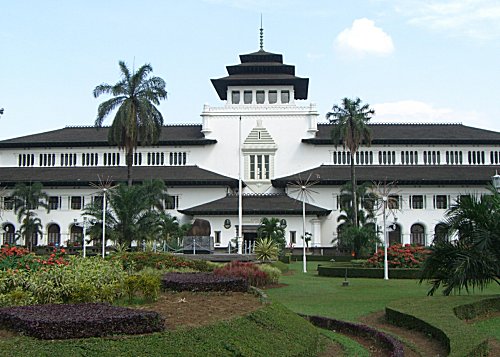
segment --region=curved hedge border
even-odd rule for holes
[[[317,269],[319,276],[332,277],[339,277],[344,278],[346,274],[346,268],[347,270],[347,278],[384,278],[384,270],[381,268],[372,268],[350,267],[336,267],[323,265],[319,264]],[[396,279],[420,279],[421,269],[397,268],[389,269],[389,278]]]
[[[317,327],[324,329],[337,331],[341,333],[351,334],[367,338],[371,338],[384,348],[391,352],[390,357],[404,357],[404,349],[402,343],[391,336],[371,327],[366,325],[343,321],[321,316],[315,316],[301,315],[314,325]]]
[[[479,316],[483,313],[500,310],[500,296],[442,296],[440,297],[428,297],[417,299],[409,299],[399,300],[386,307],[385,314],[387,320],[396,325],[419,330],[432,335],[446,347],[450,356],[480,356],[486,354],[488,347],[488,338],[473,327],[462,321],[463,318],[469,318]]]
[[[238,277],[214,275],[213,273],[166,273],[161,280],[162,288],[165,290],[182,291],[224,291],[247,292],[249,287],[248,283],[244,278]]]

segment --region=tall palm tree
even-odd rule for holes
[[[21,236],[25,237],[25,241],[27,246],[31,250],[33,250],[33,246],[35,243],[35,239],[43,233],[43,226],[40,219],[35,212],[31,211],[26,215],[24,217],[21,224],[20,228],[20,232],[19,232]]]
[[[35,209],[44,208],[49,212],[48,195],[43,190],[43,185],[38,182],[27,185],[23,183],[18,184],[14,187],[14,191],[12,195],[14,203],[14,210],[17,216],[18,222],[23,224],[24,228],[22,226],[22,235],[24,238],[26,245],[32,247],[32,243],[33,234],[39,233],[40,229],[38,224],[36,224],[39,220],[36,216]]]
[[[326,118],[333,124],[331,136],[336,148],[341,142],[344,149],[349,150],[351,158],[350,163],[351,170],[350,174],[351,178],[351,186],[353,202],[357,202],[356,195],[355,159],[355,155],[362,143],[369,146],[371,142],[371,134],[367,123],[376,112],[370,108],[368,104],[362,105],[359,98],[353,99],[343,98],[341,105],[334,105],[331,112],[326,113]],[[353,226],[358,227],[358,212],[357,205],[353,205],[354,209],[353,213]]]
[[[163,116],[156,107],[162,100],[168,98],[164,80],[159,77],[148,77],[153,70],[150,64],[142,65],[138,70],[131,73],[124,62],[120,60],[121,80],[114,85],[102,84],[95,87],[93,94],[95,98],[103,94],[108,94],[114,97],[100,104],[95,122],[95,127],[101,127],[105,118],[113,111],[117,109],[114,119],[109,131],[108,140],[111,144],[116,145],[126,153],[127,176],[128,185],[132,186],[131,170],[133,162],[133,153],[139,142],[144,145],[154,144],[158,141],[163,123]]]
[[[446,212],[446,219],[442,222],[445,235],[450,237],[454,235],[459,239],[455,241],[447,241],[439,240],[430,248],[432,253],[424,264],[421,281],[426,280],[430,281],[432,286],[427,295],[432,295],[443,284],[443,294],[448,295],[455,290],[459,291],[464,288],[467,292],[476,287],[481,290],[494,281],[500,286],[500,194],[492,187],[490,195],[475,196],[471,195],[461,196],[457,203]]]

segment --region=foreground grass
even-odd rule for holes
[[[22,337],[0,340],[0,356],[18,357],[67,356],[110,356],[222,356],[242,356],[254,357],[267,356],[271,357],[292,356],[316,356],[319,346],[319,331],[300,317],[279,304],[271,304],[246,316],[204,327],[189,329],[182,329],[142,336],[55,341],[45,341],[26,337]]]
[[[302,273],[302,262],[296,262],[289,265],[294,274],[281,277],[280,282],[289,285],[284,287],[266,290],[271,300],[280,302],[293,311],[304,314],[325,316],[343,320],[355,321],[360,317],[374,312],[383,310],[389,302],[405,298],[418,298],[426,296],[429,286],[425,283],[419,284],[417,280],[403,279],[391,279],[387,280],[379,279],[358,278],[348,279],[350,285],[346,287],[342,286],[343,278],[318,277],[316,273],[317,262],[308,262],[307,273]],[[476,291],[474,295],[481,295],[500,294],[500,287],[492,285],[483,292]]]

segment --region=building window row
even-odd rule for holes
[[[76,166],[77,164],[77,156],[75,152],[74,154],[68,153],[61,153],[60,156],[60,166]]]
[[[499,164],[500,162],[500,152],[498,151],[494,151],[490,152],[490,163],[493,164]]]
[[[166,198],[164,203],[165,207],[165,209],[170,210],[174,210],[179,208],[179,195],[167,195],[167,198]]]
[[[433,165],[440,164],[440,151],[424,151],[423,154],[423,158],[424,164],[429,165]]]
[[[120,164],[120,154],[118,153],[104,153],[103,156],[103,165],[106,166],[119,166]]]
[[[463,162],[463,156],[461,151],[446,151],[446,163],[449,164],[455,164],[453,165],[462,164]]]
[[[280,104],[286,104],[290,102],[290,90],[254,90],[256,91],[248,90],[241,91],[239,90],[231,90],[231,104],[241,104],[241,98],[243,92],[243,104],[278,104],[278,97],[280,100]]]
[[[485,162],[485,152],[483,151],[468,151],[468,163],[471,164],[484,164]]]
[[[152,166],[159,165],[164,165],[164,153],[156,152],[148,152],[147,155],[147,165],[154,165]]]
[[[82,165],[85,166],[97,166],[99,162],[97,153],[82,153]]]
[[[401,151],[401,164],[407,165],[411,165],[418,164],[418,152],[416,151]]]
[[[392,165],[396,164],[396,155],[395,151],[379,151],[378,155],[379,157],[379,164],[388,165]]]
[[[39,157],[39,166],[55,166],[56,162],[56,155],[54,154],[46,153],[44,154],[40,154]]]
[[[169,157],[169,165],[174,166],[186,165],[187,163],[187,153],[185,152],[170,152]]]
[[[18,157],[18,166],[21,167],[34,166],[35,163],[34,156],[35,158],[34,154],[19,154]]]

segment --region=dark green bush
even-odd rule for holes
[[[345,277],[347,269],[347,278],[384,278],[384,270],[380,268],[367,268],[347,267],[330,266],[318,265],[318,275],[328,277]],[[399,268],[397,269],[389,269],[389,278],[398,279],[416,279],[420,278],[421,270],[419,269],[407,269]]]

